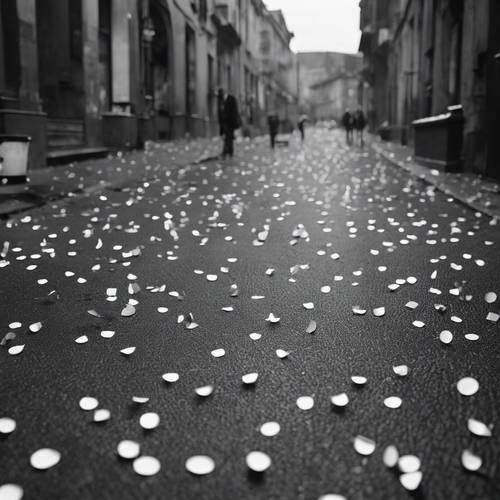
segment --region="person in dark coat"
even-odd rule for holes
[[[234,153],[234,133],[241,125],[241,121],[238,109],[237,100],[233,95],[229,94],[222,89],[219,89],[218,94],[218,104],[220,133],[224,138],[224,142],[222,154],[223,159],[228,156],[232,158]]]
[[[362,110],[358,109],[355,114],[354,117],[354,128],[356,129],[357,133],[357,138],[359,141],[360,148],[364,146],[364,139],[363,135],[364,129],[366,126],[366,119],[364,114]]]
[[[346,131],[346,144],[351,145],[353,141],[353,136],[354,118],[349,109],[346,109],[346,111],[343,116],[341,122]]]
[[[300,131],[301,142],[304,142],[305,138],[305,127],[307,120],[308,122],[308,118],[306,115],[302,115],[299,117],[298,124],[297,122],[299,133]]]
[[[275,147],[276,136],[277,136],[279,130],[280,120],[278,115],[274,113],[272,113],[268,115],[268,120],[267,118],[270,140],[270,144],[272,149],[276,148]]]

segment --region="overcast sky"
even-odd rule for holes
[[[292,49],[297,52],[320,51],[331,51],[351,53],[358,52],[360,34],[359,27],[359,0],[263,0],[270,10],[279,9],[283,11],[289,30],[296,34],[291,44]]]

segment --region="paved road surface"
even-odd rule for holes
[[[500,499],[498,422],[500,394],[499,324],[486,318],[489,312],[499,313],[498,301],[487,303],[485,293],[499,292],[500,234],[497,225],[391,166],[382,164],[370,151],[348,150],[332,132],[316,131],[302,150],[296,142],[271,154],[265,141],[239,144],[236,160],[155,171],[153,178],[127,188],[64,200],[26,213],[0,226],[5,257],[0,264],[0,334],[17,334],[0,349],[0,416],[16,420],[16,431],[0,437],[0,482],[21,485],[26,499],[316,499],[331,492],[352,499]],[[388,445],[395,445],[401,455],[417,455],[423,475],[419,489],[410,493],[400,483],[400,472],[385,466],[381,457]],[[134,472],[132,461],[117,457],[116,446],[125,438],[140,443],[141,455],[157,457],[162,468],[155,476],[143,477]],[[34,470],[29,457],[39,448],[51,448],[62,454],[59,463],[46,471]],[[204,477],[186,471],[185,461],[193,455],[209,455],[216,468]],[[254,449],[265,452],[273,462],[263,474],[250,473],[244,458]],[[99,407],[110,410],[110,420],[93,423],[93,412],[79,409],[81,397],[97,397]],[[457,391],[457,381],[470,376],[480,383],[476,395],[464,396]],[[491,437],[478,437],[468,430],[469,417],[493,426]],[[467,471],[461,463],[464,449],[483,459],[478,472]],[[376,444],[373,454],[363,457],[354,447],[356,436],[364,436]],[[161,419],[157,428],[145,431],[139,423],[142,413],[156,412]],[[280,423],[280,433],[269,438],[258,431],[269,420]],[[346,392],[350,401],[343,410],[333,407],[329,397]],[[313,398],[314,407],[302,411],[295,402],[304,395]],[[209,397],[196,396],[195,389],[210,384],[215,388]],[[441,331],[451,330],[454,339],[447,346],[438,339]],[[258,372],[257,383],[245,387],[240,377]],[[383,405],[389,396],[402,398],[400,409]],[[169,384],[161,378],[164,373],[179,373],[179,380]],[[136,301],[132,316],[122,316],[122,311],[129,301]],[[392,367],[407,364],[408,376],[397,376]],[[8,347],[25,345],[20,355],[8,355]],[[351,376],[366,376],[366,385],[354,385]],[[43,323],[37,334],[29,331],[30,324]],[[276,356],[278,348],[290,353],[284,360]],[[156,149],[154,161],[169,163]],[[277,324],[266,321],[270,313],[281,319]],[[317,323],[314,333],[305,332],[312,320]],[[226,351],[221,358],[210,354],[218,348]],[[146,403],[134,403],[132,397],[150,398]],[[119,352],[128,347],[136,348],[130,356]],[[101,331],[116,332],[110,339],[102,336]],[[410,300],[419,304],[413,310],[406,306]],[[367,311],[354,315],[353,307]]]

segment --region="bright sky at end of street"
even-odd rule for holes
[[[263,0],[269,10],[282,9],[289,30],[296,34],[291,43],[292,49],[296,52],[306,52],[327,51],[351,53],[358,52],[360,36],[359,23],[359,0]]]

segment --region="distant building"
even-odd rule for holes
[[[310,86],[309,98],[311,118],[315,120],[335,120],[340,123],[342,116],[348,107],[353,113],[358,107],[358,101],[359,75],[355,74],[346,74],[342,73],[338,75],[319,82]]]
[[[278,107],[285,118],[297,101],[296,66],[289,44],[291,35],[280,11],[269,12],[261,0],[8,0],[0,2],[0,134],[26,134],[32,136],[31,167],[36,168],[70,153],[74,155],[139,146],[147,140],[166,140],[186,136],[210,136],[218,133],[216,96],[218,87],[224,87],[234,94],[239,101],[245,128],[257,130],[264,127],[264,118],[271,107]]]
[[[361,54],[348,54],[332,52],[305,52],[297,54],[299,69],[299,106],[302,112],[311,114],[311,119],[320,118],[317,113],[338,116],[337,109],[353,108],[357,107],[360,77],[363,61]],[[321,103],[328,103],[328,110],[321,110]]]
[[[392,138],[408,144],[413,143],[413,130],[411,124],[413,120],[446,112],[448,105],[462,105],[464,118],[462,159],[466,170],[500,177],[500,142],[497,137],[500,125],[500,2],[492,0],[361,0],[361,36],[360,49],[364,55],[364,104],[372,129],[376,129],[383,121],[389,124]]]

